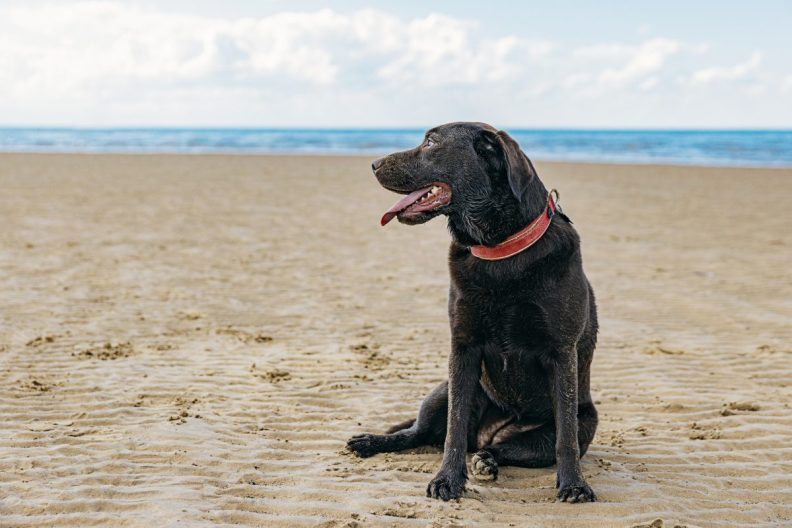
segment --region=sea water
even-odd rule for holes
[[[413,147],[421,142],[424,129],[349,129],[157,128],[0,128],[0,151],[12,152],[203,153],[352,154],[375,155]],[[530,157],[539,160],[598,162],[787,167],[792,166],[792,130],[613,130],[525,129],[507,129]]]

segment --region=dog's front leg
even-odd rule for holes
[[[466,455],[470,422],[475,394],[479,387],[482,354],[480,348],[454,344],[449,360],[448,404],[447,429],[444,447],[444,455],[441,467],[437,474],[427,487],[427,496],[444,500],[457,499],[462,495],[467,478]]]
[[[580,465],[580,448],[578,438],[578,382],[577,351],[575,345],[559,351],[554,363],[551,384],[553,391],[554,411],[556,426],[556,446],[558,499],[563,502],[592,502],[596,500],[596,496],[584,479]]]

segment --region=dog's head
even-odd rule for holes
[[[460,243],[493,245],[520,229],[544,208],[547,193],[530,161],[517,144],[508,134],[483,123],[462,123],[443,124],[426,132],[423,142],[417,148],[388,155],[373,162],[372,167],[380,184],[388,190],[407,195],[389,209],[382,218],[383,226],[395,216],[402,223],[411,225],[423,223],[441,214],[448,215],[451,232]]]

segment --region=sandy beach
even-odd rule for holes
[[[423,495],[442,458],[439,450],[429,448],[359,460],[344,451],[345,440],[354,433],[378,431],[414,415],[423,396],[446,376],[449,335],[446,312],[448,232],[442,218],[417,228],[377,222],[396,197],[375,184],[368,157],[1,154],[0,165],[0,526],[272,526],[307,527],[408,526],[627,527],[663,519],[665,526],[744,527],[792,525],[792,209],[792,170],[536,163],[546,185],[560,190],[561,203],[582,236],[584,264],[599,301],[601,332],[591,376],[601,422],[582,469],[601,502],[573,506],[554,502],[555,469],[502,468],[497,483],[470,482],[464,500],[444,504]]]

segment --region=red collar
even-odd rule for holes
[[[554,188],[548,193],[547,204],[543,212],[523,229],[508,238],[503,242],[491,247],[480,245],[471,246],[471,253],[479,259],[492,261],[506,259],[523,251],[535,244],[546,232],[556,211],[559,194]]]

